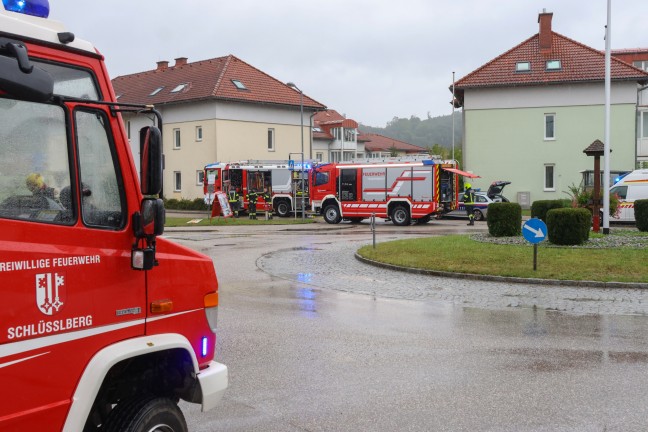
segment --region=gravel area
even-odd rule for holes
[[[648,234],[640,232],[633,228],[611,228],[610,234],[594,238],[592,237],[582,245],[572,246],[567,246],[555,245],[546,241],[539,244],[540,247],[586,248],[594,249],[603,248],[616,248],[620,247],[629,248],[636,248],[638,249],[648,247]],[[509,237],[494,237],[487,233],[477,233],[471,235],[470,238],[477,241],[496,244],[511,245],[524,245],[528,243],[523,236]]]

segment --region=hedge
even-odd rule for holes
[[[588,240],[591,224],[591,220],[592,216],[590,210],[583,208],[561,208],[550,210],[547,214],[547,222],[548,238],[550,242],[559,245],[579,245]]]
[[[488,214],[487,223],[489,232],[493,237],[516,236],[521,235],[521,228],[522,214],[521,207],[518,203],[504,202],[495,202],[488,205]]]

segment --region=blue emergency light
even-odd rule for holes
[[[29,15],[43,18],[47,18],[49,14],[49,0],[2,0],[5,10]]]

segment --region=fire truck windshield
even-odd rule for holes
[[[96,101],[99,100],[99,93],[93,76],[89,71],[36,60],[33,60],[33,64],[49,73],[54,82],[54,94],[73,98],[77,98]]]

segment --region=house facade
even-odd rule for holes
[[[459,106],[463,107],[464,135],[464,168],[482,176],[472,182],[475,187],[487,188],[492,181],[501,180],[512,181],[506,189],[506,196],[513,201],[529,204],[536,200],[568,198],[566,192],[570,186],[580,184],[583,171],[592,169],[593,160],[582,152],[594,141],[604,137],[605,96],[604,87],[604,54],[552,31],[552,13],[541,13],[538,20],[540,29],[537,34],[455,82],[455,97]],[[610,147],[613,151],[610,161],[611,170],[628,171],[634,169],[637,149],[636,125],[638,89],[648,82],[648,74],[618,59],[612,58],[611,125]]]
[[[365,158],[385,158],[427,153],[427,149],[379,134],[371,133],[361,133],[360,137],[365,141]]]
[[[229,56],[190,63],[184,58],[178,58],[172,67],[165,61],[159,62],[156,69],[112,79],[118,102],[153,105],[163,115],[163,150],[165,155],[164,178],[164,194],[166,198],[193,199],[202,197],[203,167],[209,163],[245,160],[288,160],[291,153],[303,153],[308,159],[311,139],[309,119],[314,112],[325,109],[325,106],[230,54]],[[139,159],[139,128],[150,123],[145,117],[123,114],[135,160]]]

